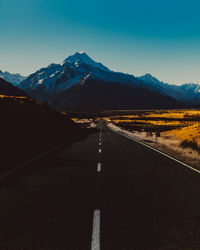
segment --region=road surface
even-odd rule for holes
[[[140,144],[109,130],[101,120],[98,124],[99,130],[86,138],[71,145],[51,153],[39,160],[32,162],[29,166],[1,179],[0,202],[0,249],[40,249],[83,250],[88,249],[96,250],[100,249],[107,250],[153,250],[178,249],[183,250],[200,249],[200,175],[176,162]]]

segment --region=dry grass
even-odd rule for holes
[[[200,163],[199,165],[200,157],[200,110],[169,110],[165,111],[160,110],[156,111],[142,111],[132,115],[117,115],[103,118],[107,121],[119,127],[124,131],[131,134],[135,138],[143,141],[184,161],[195,166],[196,167],[200,168]],[[160,131],[160,137],[157,138],[157,143],[155,143],[155,131]]]
[[[165,135],[169,134],[174,136],[180,140],[181,141],[186,141],[184,140],[191,141],[191,142],[195,140],[200,147],[200,123],[196,122],[191,125],[178,129],[173,130],[169,132],[164,132]]]
[[[156,117],[160,116],[158,117],[171,118],[183,118],[187,115],[189,116],[200,115],[200,110],[170,110],[168,111],[159,111],[151,112],[147,115],[145,116],[148,117]]]
[[[103,118],[104,119],[117,125],[123,124],[126,125],[130,125],[130,130],[132,125],[138,124],[143,125],[144,132],[146,127],[150,125],[155,125],[154,130],[158,130],[162,126],[166,126],[165,128],[166,132],[163,132],[163,136],[167,135],[171,135],[178,139],[181,142],[186,140],[191,142],[195,140],[200,147],[200,110],[171,110],[163,111],[160,110],[156,111],[142,111],[137,114],[129,115],[117,115]],[[172,130],[172,125],[174,127]]]
[[[154,118],[175,119],[181,119],[186,117],[190,117],[199,116],[200,118],[200,110],[163,110],[165,111],[160,110],[154,111],[138,111],[137,114],[129,115],[114,115],[103,118],[107,120],[117,119],[128,120],[128,119],[131,120],[134,118],[138,119],[145,118]]]
[[[94,119],[89,119],[83,118],[85,119],[81,118],[70,118],[74,121],[73,122],[77,123],[81,125],[85,128],[94,128],[96,127],[96,123],[95,123]]]
[[[179,126],[185,126],[192,125],[195,123],[190,121],[187,122],[175,121],[159,120],[161,121],[157,120],[145,120],[147,119],[143,120],[142,119],[138,120],[140,119],[136,120],[138,119],[134,120],[134,122],[138,123],[142,123],[151,124],[158,126],[168,125]],[[113,120],[109,120],[117,124],[118,123],[133,123],[133,120],[126,119],[128,120],[120,119],[111,119]]]
[[[168,134],[163,133],[162,136],[157,138],[157,144],[155,141],[155,134],[152,134],[152,136],[150,136],[145,132],[132,131],[132,132],[122,129],[112,123],[108,123],[108,126],[113,130],[115,130],[125,134],[133,138],[143,142],[152,146],[172,156],[197,168],[198,169],[200,169],[200,155],[198,151],[194,150],[190,147],[184,148],[180,146],[180,140],[175,137],[175,136]]]
[[[0,98],[5,98],[18,99],[30,99],[28,97],[22,96],[14,96],[4,95],[0,95]]]

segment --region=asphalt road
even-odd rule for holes
[[[101,120],[98,124],[99,131],[90,135],[86,138],[58,151],[54,152],[1,180],[0,199],[0,249],[18,250],[27,249],[54,249],[69,250],[73,249],[82,250],[89,249],[96,250],[100,249],[107,250],[137,250],[178,249],[183,250],[200,249],[200,175],[176,162],[140,144],[111,131],[110,131]]]

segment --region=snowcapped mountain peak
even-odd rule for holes
[[[70,56],[64,60],[63,64],[67,64],[68,63],[72,64],[76,67],[80,66],[78,65],[82,65],[84,64],[102,71],[110,71],[109,69],[102,64],[97,62],[96,62],[91,58],[83,51],[79,52],[77,52],[73,55]]]
[[[68,62],[72,64],[73,64],[80,61],[81,60],[87,63],[89,62],[90,64],[92,60],[93,61],[84,51],[80,51],[82,52],[77,52],[74,54],[68,57],[64,60],[64,62]]]

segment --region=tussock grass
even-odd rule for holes
[[[184,148],[190,147],[191,148],[195,150],[199,150],[199,147],[196,140],[191,141],[187,140],[183,140],[185,141],[182,141],[180,145]]]
[[[194,163],[199,166],[200,154],[200,110],[156,110],[154,111],[143,111],[133,112],[133,114],[120,114],[108,116],[107,115],[104,119],[125,130],[132,133],[137,139],[142,140],[163,150],[168,152],[168,151],[176,157],[177,156],[182,159],[190,163]],[[155,132],[160,133],[160,137],[157,138],[157,145],[155,142]]]

